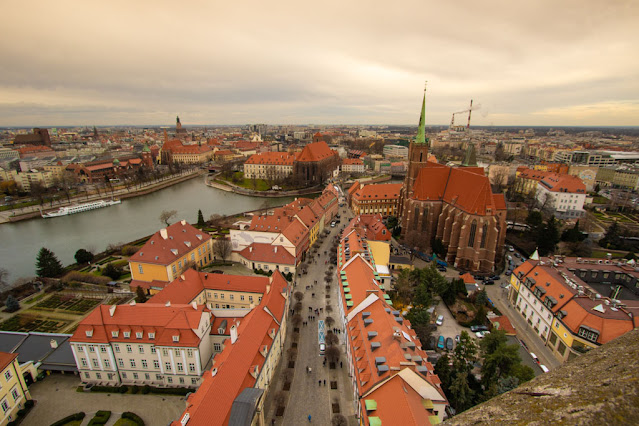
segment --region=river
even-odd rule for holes
[[[270,206],[291,202],[294,198],[264,198],[244,196],[219,190],[206,186],[203,177],[198,177],[144,196],[123,200],[121,204],[109,207],[77,214],[48,219],[36,219],[0,225],[0,266],[6,269],[10,275],[6,281],[10,283],[20,277],[35,276],[35,259],[41,247],[46,247],[54,252],[63,265],[75,263],[74,254],[78,249],[83,248],[96,252],[102,251],[111,243],[124,243],[152,234],[163,226],[158,217],[163,210],[174,210],[178,212],[173,221],[184,219],[192,224],[197,222],[198,209],[202,210],[205,220],[213,214],[227,215],[259,209],[266,203]]]

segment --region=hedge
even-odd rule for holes
[[[77,421],[83,420],[85,416],[85,412],[81,412],[73,414],[72,414],[51,424],[51,426],[62,426],[72,421],[74,421],[79,420]]]
[[[145,425],[144,421],[137,415],[135,413],[129,412],[124,412],[121,417],[132,421],[141,426]]]
[[[101,411],[97,411],[95,415],[88,424],[89,426],[98,425],[104,425],[109,419],[111,415],[111,411],[107,411],[99,410]]]

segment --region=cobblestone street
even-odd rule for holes
[[[300,291],[304,294],[302,316],[307,325],[300,325],[300,336],[292,383],[290,391],[286,392],[288,399],[284,415],[279,417],[275,415],[276,406],[274,399],[278,392],[282,390],[284,383],[284,374],[287,369],[288,359],[286,352],[282,356],[273,382],[270,387],[265,404],[265,418],[267,424],[288,425],[298,425],[309,422],[308,416],[310,415],[312,424],[330,425],[333,414],[333,404],[337,403],[341,414],[347,417],[350,425],[356,425],[355,412],[343,341],[344,331],[343,319],[339,317],[338,300],[338,287],[334,272],[330,290],[326,290],[324,279],[329,268],[328,261],[334,239],[348,222],[353,215],[343,213],[345,208],[340,208],[341,222],[334,228],[327,227],[331,232],[321,241],[316,242],[307,255],[307,261],[311,263],[307,274],[298,276],[296,286],[292,292]],[[324,365],[324,356],[319,354],[318,321],[325,320],[330,315],[336,322],[330,328],[340,328],[339,334],[342,368],[338,360],[334,369],[330,369],[328,362]],[[288,334],[286,340],[286,349],[291,347],[293,328],[292,324],[288,328]],[[331,390],[331,382],[336,382],[337,388]],[[332,312],[327,313],[327,305],[332,306]],[[322,312],[315,314],[314,310],[322,308]],[[318,253],[312,254],[316,246]],[[312,314],[314,319],[307,318]]]

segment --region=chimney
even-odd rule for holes
[[[196,309],[197,311],[197,304],[194,300],[192,303],[192,306],[195,311]]]
[[[185,280],[185,278],[184,274],[181,274],[180,276],[180,280],[183,281]]]
[[[208,279],[208,273],[205,273],[204,276],[205,280]]]
[[[214,377],[217,373],[217,368],[212,368],[211,371],[211,376]]]
[[[186,221],[185,220],[181,220],[181,222],[180,222],[182,226],[185,226],[186,225]]]
[[[160,231],[160,234],[162,238],[166,240],[168,237],[168,233],[166,228],[162,228]]]
[[[134,300],[133,300],[129,303],[131,306],[135,306],[136,305],[136,301]]]
[[[169,307],[171,306],[171,302],[169,301],[168,300],[165,304],[165,307]]]
[[[274,246],[274,253],[277,253],[277,246]]]
[[[231,326],[230,331],[231,342],[233,345],[236,341],[238,337],[238,335],[236,325],[232,325],[234,326]]]
[[[58,347],[58,343],[55,339],[51,339],[50,342],[50,346],[52,349],[56,349]]]
[[[252,253],[253,248],[251,245],[249,248],[249,252]]]
[[[109,313],[111,317],[113,317],[116,310],[117,305],[112,305],[109,309]]]

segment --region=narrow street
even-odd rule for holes
[[[283,417],[275,416],[276,405],[274,401],[276,395],[284,386],[284,374],[287,369],[288,359],[286,351],[291,347],[293,328],[292,323],[288,328],[285,349],[265,401],[265,416],[266,424],[286,425],[296,425],[307,423],[310,414],[312,424],[329,425],[333,416],[332,404],[338,403],[341,414],[347,417],[350,425],[356,425],[351,384],[348,374],[343,337],[344,324],[339,316],[338,301],[338,285],[333,272],[328,298],[324,279],[329,268],[328,262],[334,237],[339,235],[343,226],[347,224],[352,215],[343,213],[344,208],[340,208],[341,222],[334,228],[326,227],[331,231],[322,242],[318,242],[308,251],[307,260],[311,264],[306,275],[298,275],[296,286],[292,292],[301,291],[304,295],[301,317],[308,325],[301,325],[293,378],[287,401]],[[324,364],[324,356],[319,354],[318,327],[319,321],[324,321],[330,315],[335,321],[331,328],[341,328],[339,333],[342,365],[338,360],[334,370],[330,368],[328,362]],[[337,388],[331,390],[331,382],[336,382]],[[327,312],[327,305],[332,307],[332,312]],[[314,309],[322,309],[317,315]],[[309,319],[309,315],[313,315],[315,319]],[[316,246],[317,254],[312,253]]]

